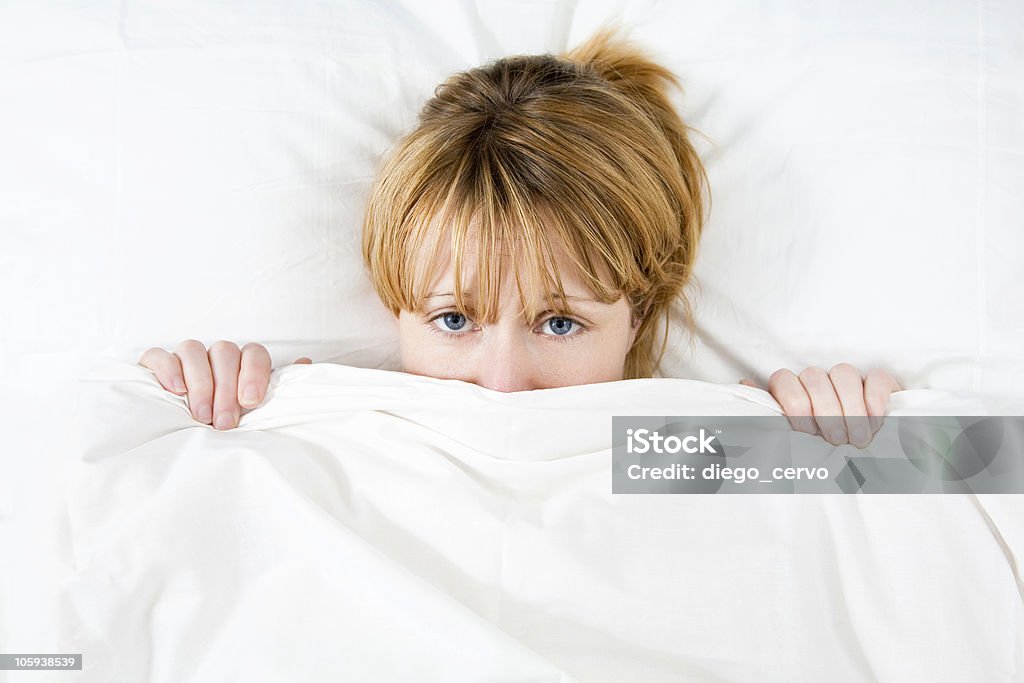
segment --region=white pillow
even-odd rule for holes
[[[436,85],[451,73],[506,54],[565,50],[613,19],[681,77],[687,92],[676,100],[685,119],[708,137],[696,139],[710,173],[714,201],[699,258],[697,355],[687,352],[683,330],[674,327],[664,374],[722,382],[843,360],[887,367],[908,387],[1016,394],[1024,375],[1024,289],[1017,285],[1024,235],[1018,230],[1024,169],[1023,44],[1013,39],[1024,21],[1020,5],[879,3],[791,8],[761,1],[683,3],[390,3],[192,2],[168,4],[135,0],[122,4],[17,2],[0,8],[0,130],[5,131],[0,176],[7,198],[0,206],[7,244],[2,252],[3,304],[5,357],[14,356],[15,382],[32,382],[42,367],[85,368],[103,354],[134,360],[149,345],[171,347],[187,337],[264,342],[280,365],[300,356],[398,370],[396,331],[363,272],[358,245],[363,203],[380,157],[410,126]]]

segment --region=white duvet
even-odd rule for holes
[[[1024,496],[922,495],[611,495],[611,416],[616,414],[771,415],[780,411],[768,394],[747,387],[674,379],[639,380],[505,395],[460,382],[326,364],[287,367],[274,373],[267,403],[244,416],[238,429],[221,433],[191,420],[183,400],[161,389],[149,371],[126,363],[109,363],[82,383],[65,485],[68,571],[58,600],[59,650],[84,653],[85,669],[75,681],[249,681],[1024,681],[1024,604],[1019,562],[1024,548]],[[895,393],[889,414],[988,413],[998,406],[936,390]]]

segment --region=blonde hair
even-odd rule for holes
[[[705,170],[687,135],[688,129],[667,99],[670,87],[681,87],[676,76],[606,29],[564,55],[514,56],[454,75],[440,85],[421,111],[417,127],[402,138],[382,165],[368,201],[363,232],[363,257],[378,297],[393,314],[417,310],[442,261],[442,246],[450,243],[457,309],[474,311],[474,321],[487,324],[496,320],[503,259],[497,256],[501,244],[507,248],[518,289],[531,320],[538,286],[551,311],[573,315],[554,265],[554,248],[561,248],[600,301],[611,304],[626,295],[638,331],[625,360],[624,378],[650,377],[658,367],[667,343],[671,303],[681,301],[686,328],[692,329],[692,307],[683,290],[690,279],[705,215],[702,200],[708,183]],[[475,237],[477,245],[477,307],[466,307],[461,273],[464,248]],[[660,349],[655,351],[658,321],[666,317]],[[603,267],[612,279],[610,287],[597,276]],[[521,272],[529,276],[525,292]]]

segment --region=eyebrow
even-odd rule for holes
[[[566,295],[563,300],[569,300],[596,303],[604,303],[594,298],[581,297],[568,295]],[[450,292],[445,292],[443,293],[433,293],[426,296],[425,299],[438,298],[448,296],[454,297],[454,293]],[[558,293],[552,293],[552,297],[555,299],[563,299]],[[467,295],[466,299],[472,299],[472,296]]]

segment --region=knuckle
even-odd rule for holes
[[[158,356],[157,353],[158,349],[154,348],[150,348],[141,354],[137,364],[155,371],[154,365]]]
[[[179,352],[191,353],[198,352],[205,352],[206,349],[204,344],[200,341],[195,339],[188,339],[181,342],[178,347]]]
[[[899,386],[895,381],[887,372],[880,370],[873,370],[866,375],[864,384],[865,394],[868,400],[880,401],[895,390],[899,390]]]
[[[768,380],[770,384],[777,383],[781,381],[789,375],[792,372],[786,368],[783,368],[776,371],[770,376]]]
[[[803,381],[812,381],[824,379],[826,375],[825,371],[821,368],[817,366],[813,366],[805,369],[799,374],[799,378]]]
[[[846,374],[855,374],[859,375],[859,373],[853,365],[847,362],[840,362],[833,366],[829,372],[829,376],[834,376]]]
[[[241,350],[244,352],[260,352],[267,353],[267,350],[265,346],[261,344],[253,342],[249,342],[244,345]]]
[[[235,352],[239,350],[236,344],[227,340],[219,340],[210,345],[210,352],[214,353]]]
[[[873,368],[866,373],[866,381],[870,381],[873,385],[875,383],[882,384],[884,380],[890,379],[887,372],[878,368]]]

